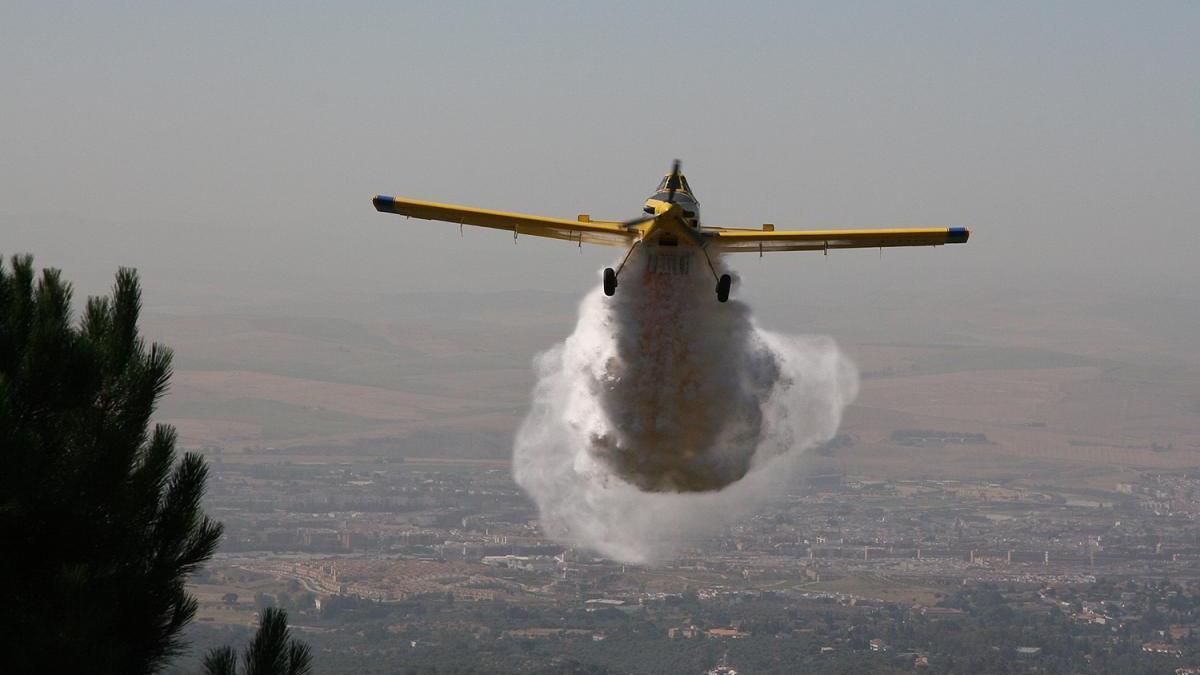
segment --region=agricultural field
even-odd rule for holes
[[[887,301],[871,320],[831,307],[813,307],[793,315],[768,305],[760,311],[787,331],[819,330],[835,335],[860,369],[860,394],[845,416],[843,430],[854,442],[811,460],[814,467],[896,475],[1036,475],[1049,471],[1066,481],[1102,484],[1136,468],[1174,469],[1200,465],[1200,358],[1184,335],[1188,325],[1142,323],[1135,307],[1088,308],[1048,301],[1036,313],[994,303],[969,304],[936,314]],[[175,425],[185,446],[221,450],[227,458],[266,450],[294,455],[481,458],[504,463],[533,385],[532,358],[570,332],[576,299],[566,293],[422,294],[331,304],[284,305],[211,314],[149,312],[147,334],[172,346],[178,355],[172,389],[159,411],[159,421]],[[899,429],[985,435],[986,444],[899,443],[892,437]],[[793,316],[818,317],[801,325]]]

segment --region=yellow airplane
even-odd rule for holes
[[[776,230],[772,224],[765,224],[759,229],[701,226],[698,202],[676,160],[655,191],[643,204],[644,216],[628,221],[598,221],[583,213],[573,220],[504,212],[379,195],[372,200],[377,211],[425,219],[512,231],[515,238],[520,234],[554,238],[573,242],[625,247],[629,249],[617,269],[605,268],[602,286],[607,297],[615,294],[620,274],[633,251],[640,246],[648,247],[648,271],[666,274],[687,274],[691,253],[698,249],[703,255],[717,283],[716,292],[720,302],[727,301],[732,281],[729,274],[718,274],[708,252],[823,251],[827,254],[830,249],[929,246],[967,242],[970,231],[963,227],[811,230]]]

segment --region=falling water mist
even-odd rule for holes
[[[596,290],[583,299],[575,331],[563,342],[535,358],[537,378],[531,409],[517,434],[514,449],[514,477],[538,504],[545,534],[564,543],[584,547],[624,562],[647,562],[669,554],[691,536],[701,535],[754,511],[791,481],[798,456],[835,435],[844,409],[857,393],[857,372],[850,360],[826,337],[781,335],[758,328],[747,304],[735,300],[718,304],[707,262],[702,254],[682,252],[665,261],[635,250],[620,277],[620,287],[612,298]]]

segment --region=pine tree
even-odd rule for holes
[[[185,590],[186,579],[211,557],[220,539],[221,525],[204,516],[200,504],[208,472],[202,457],[189,453],[176,462],[174,429],[160,424],[149,430],[150,418],[170,379],[172,352],[156,343],[147,347],[137,330],[142,297],[135,271],[120,269],[110,297],[90,298],[79,326],[72,325],[71,288],[55,269],[45,269],[38,279],[30,256],[13,257],[10,272],[0,263],[0,580],[0,639],[15,648],[5,650],[4,672],[148,673],[157,671],[182,648],[181,630],[193,618],[198,603]]]
[[[286,611],[276,608],[268,608],[263,611],[259,628],[251,644],[244,650],[242,675],[308,675],[311,671],[311,652],[306,644],[290,638]],[[238,675],[236,653],[233,648],[226,646],[210,650],[204,660],[205,675]]]

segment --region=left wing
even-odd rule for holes
[[[765,225],[763,230],[703,227],[702,232],[707,245],[720,251],[737,252],[756,252],[895,247],[904,246],[932,246],[967,242],[970,231],[965,227],[811,230],[776,231]]]
[[[621,223],[609,221],[593,221],[582,215],[579,221],[498,211],[379,195],[372,200],[377,211],[429,220],[433,220],[512,231],[516,235],[528,235],[567,240],[574,242],[618,246],[628,246],[641,235],[638,230],[624,227]]]

